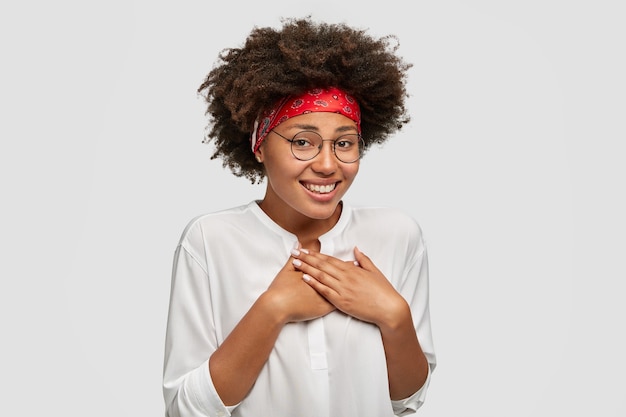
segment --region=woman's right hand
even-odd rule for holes
[[[289,257],[286,263],[276,276],[264,294],[264,296],[273,308],[275,312],[280,313],[283,323],[305,321],[321,317],[336,309],[335,307],[309,285],[304,282],[302,278],[303,273],[296,270],[292,262],[294,257]]]
[[[212,380],[219,396],[225,405],[235,405],[242,401],[253,386],[269,356],[285,323],[310,320],[327,314],[336,308],[329,303],[302,279],[302,272],[296,271],[292,263],[293,258],[289,257],[285,265],[276,276],[266,291],[262,294],[212,355],[209,361],[209,368]]]

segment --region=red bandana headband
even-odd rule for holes
[[[319,88],[310,90],[298,96],[289,96],[280,100],[271,108],[262,114],[255,122],[251,138],[251,146],[253,153],[257,150],[269,132],[281,123],[292,117],[313,112],[334,112],[343,115],[356,122],[359,134],[361,131],[360,124],[361,118],[360,109],[356,100],[345,92],[335,87],[331,87],[324,89]]]

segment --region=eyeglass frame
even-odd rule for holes
[[[297,160],[304,161],[309,161],[320,155],[323,145],[323,143],[327,141],[332,142],[332,151],[335,156],[340,162],[348,164],[354,163],[360,160],[364,154],[365,146],[365,142],[359,133],[347,133],[340,136],[335,139],[325,139],[318,133],[314,131],[308,130],[299,131],[290,139],[284,136],[275,130],[273,128],[271,131],[287,141],[290,142],[290,149],[292,154]],[[293,144],[299,134],[306,133],[313,133],[317,135],[321,138],[321,143],[318,147],[317,153],[308,159],[299,158],[295,153],[293,149]],[[343,137],[348,135],[357,137],[358,141],[357,146],[359,150],[358,158],[349,162],[343,161],[337,154],[335,150],[336,143]]]

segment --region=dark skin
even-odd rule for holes
[[[247,313],[211,357],[209,363],[209,368],[213,382],[224,404],[231,405],[239,403],[252,387],[273,348],[282,327],[289,322],[305,321],[320,317],[334,310],[335,307],[302,280],[302,273],[296,270],[290,257],[265,293],[260,296]]]
[[[294,262],[299,270],[304,273],[303,279],[336,308],[351,316],[378,326],[382,335],[387,364],[391,399],[398,400],[408,397],[424,384],[428,371],[428,364],[420,346],[414,328],[410,310],[406,302],[367,256],[355,247],[354,252],[356,262],[345,261],[313,251],[305,250],[293,251]]]
[[[252,387],[267,360],[284,325],[291,322],[301,322],[321,317],[336,309],[356,318],[376,325],[381,333],[386,358],[391,399],[398,400],[408,397],[422,387],[428,375],[428,364],[417,337],[408,304],[367,255],[354,248],[354,261],[346,261],[320,253],[319,237],[333,227],[339,219],[342,207],[341,199],[350,186],[358,171],[358,164],[346,164],[339,161],[333,153],[329,141],[317,157],[309,161],[300,161],[290,157],[289,143],[280,138],[267,138],[255,156],[264,164],[269,179],[265,196],[260,206],[277,224],[296,235],[301,245],[294,250],[265,292],[260,296],[209,360],[209,368],[214,385],[225,405],[233,405],[241,402]],[[345,132],[356,129],[354,122],[340,115],[329,113],[313,113],[292,118],[280,125],[281,133],[289,134],[305,127],[319,132],[324,138],[334,138]],[[333,190],[326,193],[311,192],[306,184],[333,184]]]
[[[361,128],[367,148],[383,142],[410,120],[405,107],[406,92],[405,81],[410,64],[406,63],[396,54],[399,43],[395,36],[374,37],[359,29],[340,24],[317,23],[307,19],[286,19],[282,28],[255,28],[241,47],[226,49],[199,89],[206,96],[211,123],[208,136],[215,146],[214,157],[218,158],[237,175],[245,176],[255,183],[263,179],[266,173],[263,166],[257,163],[249,151],[249,136],[260,109],[266,109],[282,97],[300,93],[312,87],[337,86],[350,93],[360,104],[362,113]]]

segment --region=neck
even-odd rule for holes
[[[259,207],[278,225],[285,230],[297,236],[300,243],[304,246],[315,250],[319,250],[312,245],[319,246],[318,238],[333,228],[337,223],[341,215],[343,204],[339,203],[330,217],[323,219],[317,219],[308,217],[288,206],[278,206],[272,203],[271,199],[265,198],[259,203]]]

